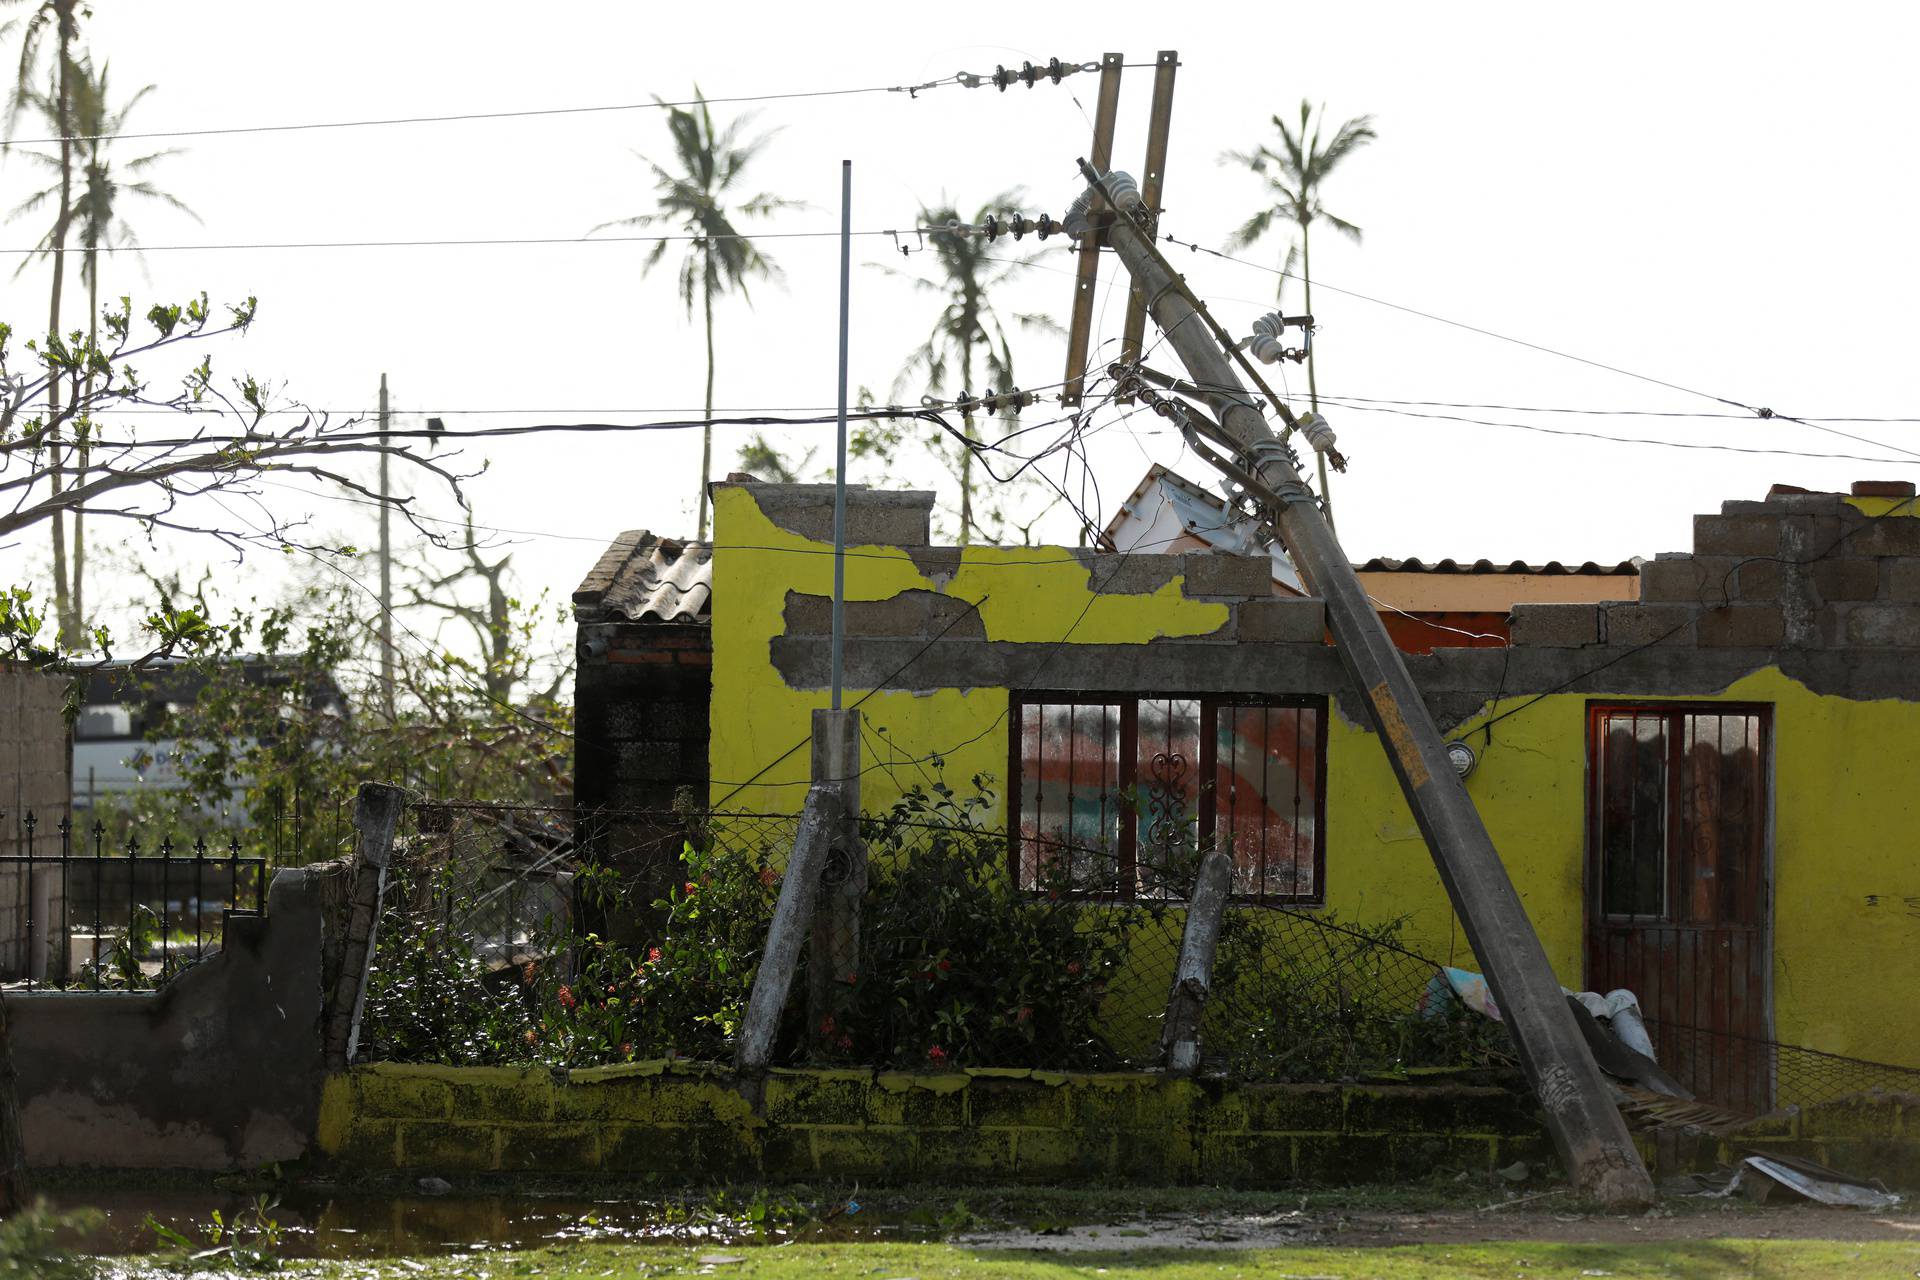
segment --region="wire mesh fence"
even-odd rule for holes
[[[514,806],[416,804],[397,847],[362,1032],[363,1055],[382,1060],[582,1066],[654,1057],[731,1058],[799,822],[797,814],[612,810],[577,822],[568,811]],[[927,794],[860,821],[823,871],[812,937],[784,1008],[774,1062],[926,1069],[965,1066],[1095,1069],[1156,1068],[1193,870],[1173,858],[1118,866],[1109,852],[1065,844],[1038,850],[985,821],[981,802]],[[1402,943],[1398,925],[1345,923],[1328,911],[1236,903],[1225,914],[1202,1024],[1202,1072],[1258,1080],[1342,1080],[1431,1068],[1511,1070],[1516,1063],[1504,1028],[1450,998],[1438,963]],[[1747,1093],[1714,1101],[1753,1115],[1784,1102],[1814,1103],[1873,1089],[1920,1091],[1920,1071],[1691,1028],[1649,1025],[1662,1062],[1738,1054]]]

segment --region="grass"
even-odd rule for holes
[[[575,1280],[708,1274],[749,1280],[789,1280],[836,1275],[860,1280],[910,1277],[917,1280],[1043,1280],[1103,1276],[1149,1280],[1228,1280],[1240,1276],[1280,1280],[1407,1280],[1445,1277],[1547,1280],[1598,1276],[1698,1280],[1738,1277],[1754,1280],[1795,1280],[1802,1277],[1912,1277],[1920,1267],[1920,1243],[1839,1243],[1824,1241],[1720,1240],[1622,1245],[1521,1242],[1378,1248],[1300,1248],[1236,1251],[1117,1250],[1054,1255],[985,1251],[944,1244],[797,1245],[778,1249],[667,1249],[643,1246],[584,1244],[531,1252],[381,1261],[377,1272],[368,1261],[292,1265],[294,1275],[352,1280],[375,1275],[416,1277],[420,1280]]]

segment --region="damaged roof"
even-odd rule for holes
[[[631,530],[617,536],[571,597],[579,621],[609,621],[709,623],[712,588],[712,545],[657,536],[646,530]]]
[[[1609,565],[1588,561],[1574,566],[1551,560],[1542,564],[1531,564],[1518,560],[1506,563],[1497,563],[1484,558],[1464,563],[1451,558],[1442,559],[1429,564],[1417,558],[1399,559],[1376,557],[1354,567],[1359,573],[1380,572],[1441,574],[1500,574],[1531,575],[1638,576],[1640,570],[1638,562],[1630,560]]]

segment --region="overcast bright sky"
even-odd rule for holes
[[[772,5],[530,4],[95,0],[90,42],[122,91],[157,82],[130,128],[171,129],[643,102],[700,88],[713,97],[913,83],[1008,62],[1181,52],[1163,228],[1216,248],[1260,200],[1256,182],[1217,157],[1271,137],[1270,116],[1310,98],[1338,118],[1371,112],[1380,138],[1328,183],[1327,206],[1366,229],[1364,244],[1316,235],[1317,281],[1785,414],[1920,418],[1915,356],[1914,13],[1889,5]],[[262,300],[256,330],[219,356],[323,407],[370,407],[383,369],[401,409],[443,416],[450,426],[681,415],[702,401],[702,341],[664,270],[642,278],[643,245],[160,251],[105,268],[110,292]],[[1353,468],[1333,486],[1342,537],[1351,555],[1614,560],[1687,546],[1690,515],[1783,480],[1815,488],[1915,474],[1915,423],[1831,424],[1875,445],[1780,421],[1439,409],[1460,416],[1654,440],[1903,459],[1878,463],[1590,440],[1444,419],[1328,409]],[[649,182],[633,150],[667,154],[662,111],[196,138],[159,176],[205,220],[139,209],[137,226],[148,245],[571,235],[649,207]],[[813,205],[765,220],[767,230],[836,230],[840,159],[854,161],[856,230],[912,227],[919,203],[948,197],[967,210],[1011,186],[1057,217],[1075,192],[1097,77],[1062,84],[764,102],[758,122],[782,130],[748,184]],[[535,533],[515,553],[524,583],[565,596],[613,532],[638,526],[690,536],[699,436],[685,434],[482,442],[467,453],[492,467],[471,489],[481,522]],[[1316,292],[1320,387],[1338,396],[1574,409],[1733,413],[1724,406],[1323,289]],[[727,410],[834,403],[837,244],[822,238],[765,242],[788,282],[722,306],[717,404]],[[884,395],[938,305],[865,263],[924,267],[873,237],[856,241],[852,378]],[[1090,442],[1107,516],[1155,459],[1212,482],[1173,437],[1112,428]],[[1272,274],[1177,251],[1190,280],[1238,332],[1272,302]],[[1007,309],[1068,313],[1070,255],[1054,249],[1004,299]],[[1152,72],[1126,72],[1115,163],[1139,170]],[[45,268],[0,281],[0,316],[29,332],[45,317]],[[371,511],[280,489],[275,499],[367,545]],[[1032,386],[1062,377],[1063,344],[1038,335],[1016,345],[1019,381]],[[0,552],[0,581],[20,581],[46,556],[41,535]],[[0,168],[0,205],[14,206],[35,176],[15,160]],[[1096,339],[1118,336],[1125,298],[1106,295]],[[44,230],[37,220],[5,227],[0,245],[24,247]],[[724,475],[745,432],[722,432],[715,471]],[[792,433],[831,450],[831,426]],[[1065,512],[1041,531],[1072,539]],[[1277,264],[1278,239],[1252,255]]]

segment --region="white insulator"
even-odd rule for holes
[[[1109,197],[1117,208],[1124,212],[1131,213],[1141,207],[1143,200],[1137,183],[1133,177],[1124,171],[1111,171],[1103,178],[1102,183]]]
[[[1078,239],[1084,236],[1088,229],[1088,210],[1091,199],[1090,192],[1083,191],[1070,205],[1061,223],[1062,230],[1071,238]]]
[[[1305,436],[1316,452],[1327,453],[1334,451],[1335,433],[1324,417],[1315,412],[1309,412],[1297,418],[1297,427]]]
[[[1261,362],[1270,364],[1278,362],[1284,357],[1286,349],[1281,341],[1272,336],[1256,333],[1249,343],[1249,350],[1253,356]]]

